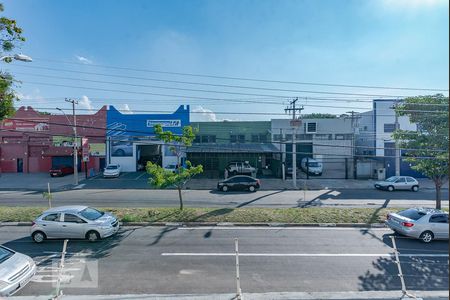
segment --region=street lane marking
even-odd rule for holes
[[[239,256],[267,257],[394,257],[394,254],[384,253],[384,254],[350,253],[335,253],[337,254],[329,253],[239,253]],[[237,253],[161,253],[162,256],[235,256]],[[399,256],[404,257],[449,257],[449,254],[426,254],[418,253],[416,254],[399,254]]]
[[[139,175],[139,176],[135,178],[135,180],[139,179],[143,176],[147,174],[145,172]]]

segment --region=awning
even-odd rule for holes
[[[226,144],[204,143],[200,143],[198,144],[194,144],[185,151],[188,153],[278,153],[281,151],[272,144],[264,143],[230,143]]]

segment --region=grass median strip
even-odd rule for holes
[[[367,223],[367,224],[384,222],[387,213],[400,210],[399,208],[386,209],[374,208],[335,208],[324,207],[320,208],[284,208],[278,209],[262,208],[186,208],[181,211],[177,208],[99,208],[102,210],[111,212],[120,218],[122,222],[219,222],[242,223],[343,223]],[[0,207],[0,222],[25,222],[33,220],[47,208],[42,207]]]

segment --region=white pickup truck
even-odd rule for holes
[[[256,168],[252,167],[248,162],[236,161],[232,161],[234,162],[229,162],[229,163],[226,168],[231,176],[234,176],[240,174],[255,176],[256,172]]]

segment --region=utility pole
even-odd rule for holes
[[[74,172],[74,184],[78,186],[78,161],[77,142],[77,132],[76,128],[77,124],[76,122],[75,105],[78,104],[78,101],[70,99],[65,99],[66,102],[72,103],[73,119],[73,132],[74,136],[73,149]]]
[[[293,186],[296,190],[297,186],[297,167],[296,154],[297,156],[296,149],[296,135],[297,129],[301,124],[301,120],[297,119],[296,116],[296,112],[297,110],[300,114],[303,109],[304,109],[303,106],[297,108],[295,103],[299,100],[296,97],[294,100],[290,102],[290,107],[286,107],[285,112],[291,113],[292,111],[292,116],[291,125],[293,130],[292,139],[292,172]]]
[[[356,167],[356,151],[355,138],[356,130],[355,130],[358,124],[358,122],[357,122],[360,117],[359,115],[358,117],[358,112],[356,112],[352,110],[353,111],[348,112],[346,112],[352,116],[350,116],[351,120],[352,136],[351,144],[353,163],[353,177],[355,180],[357,176]]]
[[[395,142],[395,176],[400,176],[400,151],[399,146],[397,140]],[[393,109],[394,109],[395,119],[395,130],[401,129],[399,127],[398,115],[396,110],[398,105],[398,101],[396,101],[394,105],[390,108]]]
[[[285,164],[286,158],[286,148],[284,147],[284,151],[281,152],[281,159],[282,165],[281,163],[282,171],[282,180],[285,181],[285,176],[286,168]],[[283,135],[282,128],[280,128],[280,150],[282,150],[283,148]]]

